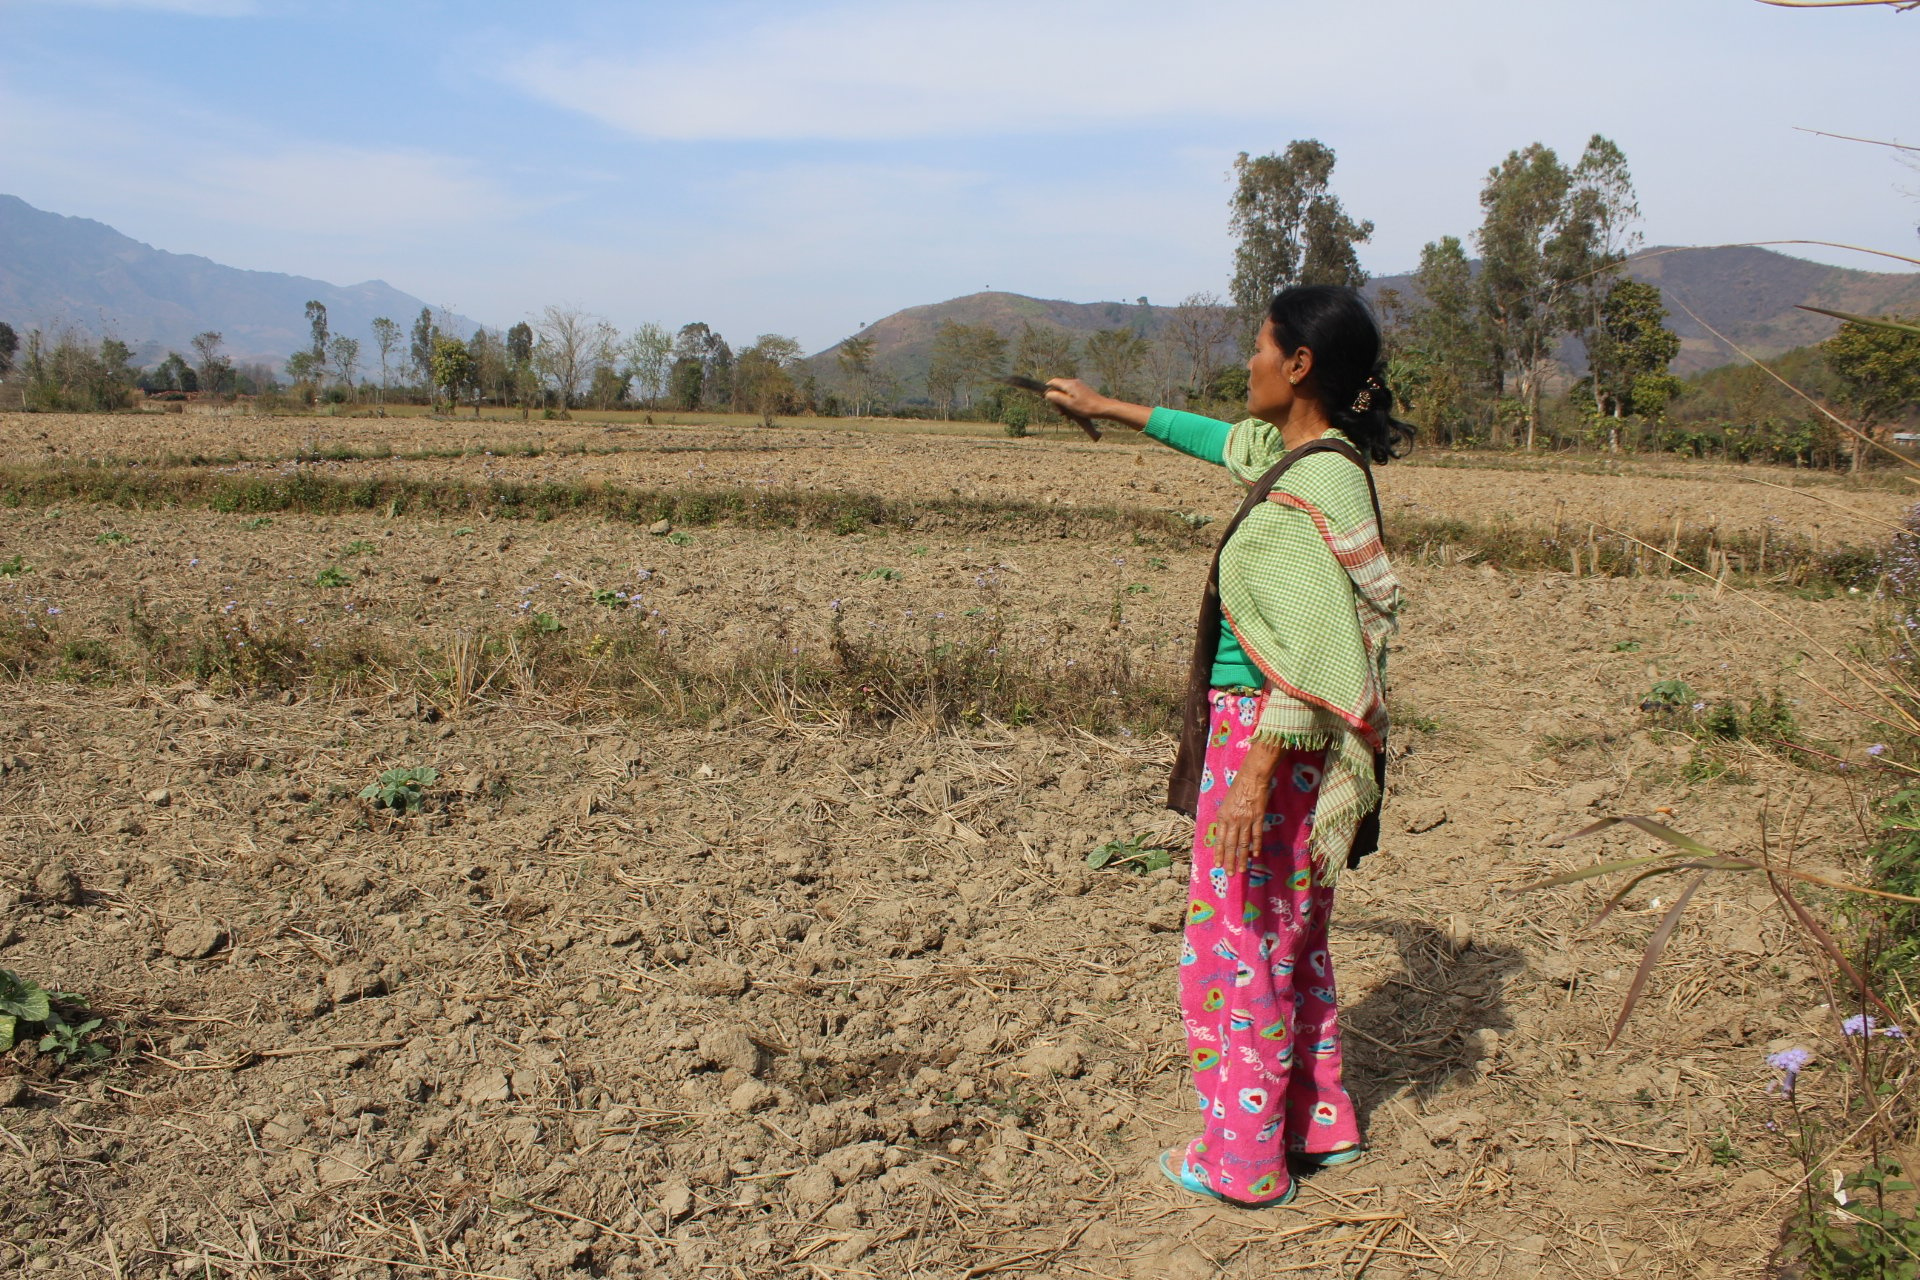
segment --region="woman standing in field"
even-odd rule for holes
[[[1180,969],[1181,1002],[1202,1119],[1202,1134],[1159,1158],[1163,1174],[1193,1193],[1249,1208],[1286,1204],[1297,1190],[1290,1172],[1357,1160],[1362,1136],[1342,1076],[1342,1053],[1327,936],[1335,879],[1376,846],[1387,722],[1384,686],[1386,642],[1396,629],[1401,593],[1385,554],[1370,468],[1399,454],[1412,432],[1392,416],[1393,397],[1381,378],[1379,331],[1363,300],[1351,289],[1312,285],[1286,290],[1273,300],[1249,362],[1248,418],[1235,426],[1198,415],[1116,401],[1071,378],[1051,381],[1047,399],[1061,409],[1130,426],[1192,456],[1223,465],[1250,492],[1216,552],[1203,607],[1168,806],[1196,817],[1190,897]]]

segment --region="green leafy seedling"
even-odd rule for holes
[[[75,1061],[94,1063],[109,1056],[110,1050],[105,1046],[87,1038],[102,1026],[103,1019],[95,1017],[74,1025],[54,1017],[47,1022],[47,1030],[38,1043],[38,1051],[51,1055],[63,1066]]]
[[[1642,711],[1659,712],[1673,712],[1691,708],[1698,699],[1691,686],[1681,679],[1672,678],[1660,680],[1653,684],[1641,705]]]
[[[530,620],[530,625],[535,632],[546,634],[556,633],[565,629],[563,624],[552,614],[543,612],[534,613]]]
[[[1126,586],[1125,591],[1126,595],[1136,595],[1148,593],[1152,590],[1147,584],[1139,583],[1133,583]]]
[[[1091,869],[1099,870],[1110,866],[1128,870],[1140,876],[1172,865],[1172,855],[1167,849],[1151,846],[1149,835],[1142,833],[1125,839],[1113,839],[1099,846],[1087,855],[1086,862]]]
[[[374,542],[364,539],[356,539],[351,541],[343,547],[340,554],[344,557],[350,557],[358,555],[378,555],[378,548]]]
[[[469,526],[462,526],[457,528],[453,531],[452,536],[457,537],[462,537],[471,536],[475,531],[473,527]]]
[[[1148,557],[1147,562],[1148,568],[1155,570],[1166,570],[1168,561],[1161,557]]]
[[[26,564],[22,555],[16,554],[5,560],[0,560],[0,578],[14,579],[34,571],[32,566]]]
[[[868,571],[862,576],[862,580],[900,581],[903,575],[897,570],[892,568],[876,568]]]
[[[1611,646],[1611,651],[1619,653],[1631,653],[1640,652],[1642,648],[1641,642],[1629,639],[1617,642]]]
[[[611,589],[602,589],[592,592],[592,598],[593,602],[604,607],[615,609],[628,606],[630,601],[619,593]]]
[[[96,545],[109,546],[129,545],[133,539],[123,532],[116,530],[107,530],[97,535],[94,540]]]
[[[12,1049],[22,1023],[44,1024],[51,1015],[51,993],[32,982],[8,970],[0,969],[0,1052]]]
[[[400,813],[417,814],[423,806],[425,789],[438,779],[438,771],[429,765],[406,769],[394,769],[384,772],[376,782],[370,784],[359,792],[359,797],[370,802],[375,809],[384,808]]]
[[[670,545],[683,546],[691,545],[694,541],[691,535],[677,530],[666,535],[666,540]]]
[[[258,531],[270,527],[274,522],[272,516],[258,516],[242,522],[241,529],[248,531]]]
[[[336,566],[328,566],[320,570],[315,580],[315,586],[322,588],[341,588],[349,586],[352,581],[351,576]]]

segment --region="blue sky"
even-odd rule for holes
[[[96,218],[159,248],[349,284],[372,277],[499,326],[563,302],[619,323],[708,321],[739,345],[761,332],[791,333],[816,350],[895,309],[990,287],[1085,301],[1224,291],[1232,252],[1225,224],[1231,160],[1312,135],[1339,152],[1336,186],[1352,211],[1377,223],[1362,262],[1379,274],[1410,268],[1425,241],[1474,229],[1483,175],[1509,150],[1540,139],[1571,157],[1596,130],[1623,146],[1637,178],[1648,244],[1820,238],[1914,253],[1920,176],[1884,149],[1817,138],[1796,127],[1920,142],[1912,100],[1920,17],[1878,9],[1792,11],[1741,0],[1264,0],[1104,0],[704,0],[700,3],[360,3],[355,0],[0,0],[0,189],[47,210]],[[1880,270],[1894,265],[1831,250],[1796,253]]]

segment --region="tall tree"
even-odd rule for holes
[[[456,338],[448,336],[435,337],[430,363],[431,386],[446,393],[450,412],[456,410],[461,391],[470,384],[473,370],[473,361],[466,345]]]
[[[1615,282],[1602,302],[1599,326],[1589,334],[1589,378],[1597,413],[1608,421],[1608,451],[1617,452],[1621,446],[1620,423],[1625,415],[1657,419],[1682,385],[1668,370],[1681,348],[1681,339],[1665,324],[1668,314],[1657,286],[1628,279]]]
[[[874,382],[873,356],[876,342],[870,337],[856,335],[842,341],[836,352],[836,361],[849,396],[855,416],[865,416],[872,408]]]
[[[1235,337],[1243,326],[1243,317],[1212,292],[1191,294],[1174,307],[1168,318],[1167,334],[1185,356],[1190,385],[1190,406],[1201,407],[1207,403],[1216,375],[1227,359]],[[1261,313],[1267,304],[1262,302]]]
[[[541,321],[537,326],[538,344],[542,364],[559,397],[562,409],[570,408],[591,376],[596,359],[607,343],[611,327],[604,321],[577,308],[551,305],[543,310]]]
[[[19,337],[15,329],[8,323],[0,322],[0,378],[4,378],[11,372],[15,355],[19,347]]]
[[[740,352],[734,369],[734,388],[737,405],[759,415],[763,426],[772,427],[779,412],[790,411],[798,390],[793,374],[804,353],[797,339],[775,334],[762,334],[754,343]]]
[[[440,335],[430,307],[424,306],[410,329],[410,363],[421,386],[428,388],[431,397],[431,390],[435,385],[432,374],[432,361],[434,345]]]
[[[656,404],[666,393],[668,376],[672,362],[673,338],[661,324],[645,322],[634,329],[627,339],[624,348],[627,374],[637,386],[637,398],[647,405]]]
[[[1283,153],[1252,158],[1242,151],[1235,161],[1236,188],[1231,205],[1230,229],[1238,237],[1231,294],[1249,341],[1274,294],[1299,283],[1360,286],[1367,278],[1358,263],[1356,246],[1370,240],[1374,223],[1351,219],[1330,187],[1336,160],[1334,151],[1314,138],[1291,142]]]
[[[359,340],[343,336],[336,336],[329,341],[328,348],[329,360],[337,375],[346,386],[349,392],[357,400],[356,378],[360,357],[360,345]]]
[[[531,325],[523,320],[508,328],[505,340],[505,354],[512,391],[521,408],[524,421],[529,415],[529,402],[537,384],[534,355],[535,351],[535,336]]]
[[[1637,226],[1640,212],[1626,156],[1614,142],[1594,133],[1574,169],[1568,220],[1589,238],[1585,267],[1570,290],[1575,314],[1571,327],[1579,334],[1587,351],[1591,389],[1596,417],[1609,414],[1603,389],[1622,380],[1606,363],[1612,347],[1604,340],[1609,302],[1616,286],[1624,279],[1625,263],[1642,241]]]
[[[310,300],[305,303],[305,315],[310,327],[310,351],[316,376],[323,379],[328,363],[328,349],[329,333],[327,309],[324,304],[316,300]]]
[[[1100,390],[1104,394],[1124,399],[1132,398],[1138,376],[1147,355],[1148,341],[1135,330],[1128,328],[1110,328],[1097,331],[1089,336],[1085,344],[1086,361],[1094,373]]]
[[[1558,340],[1580,323],[1575,291],[1594,266],[1599,231],[1590,200],[1578,197],[1574,176],[1551,148],[1535,143],[1510,155],[1490,172],[1482,191],[1483,223],[1476,236],[1482,259],[1480,281],[1484,311],[1488,320],[1498,391],[1504,396],[1510,375],[1516,385],[1524,416],[1527,448],[1532,450],[1537,435],[1542,390]]]
[[[220,332],[208,330],[194,335],[190,341],[196,357],[198,387],[204,395],[219,396],[233,380],[232,364],[222,352],[223,336]]]
[[[473,365],[472,382],[480,394],[475,401],[475,416],[479,417],[481,397],[489,397],[501,404],[506,403],[513,389],[512,371],[505,345],[497,334],[483,327],[476,330],[467,345]]]
[[[947,321],[935,332],[927,377],[929,395],[945,416],[957,411],[964,412],[971,408],[974,394],[983,383],[1004,373],[1008,341],[989,325],[970,326]]]
[[[733,358],[731,349],[722,337],[703,322],[694,322],[683,326],[676,336],[672,350],[673,361],[670,376],[673,398],[684,409],[712,408],[725,409],[731,403]]]
[[[1408,397],[1415,420],[1424,427],[1431,443],[1450,443],[1470,433],[1479,415],[1478,405],[1490,377],[1489,361],[1472,270],[1460,239],[1449,236],[1424,246],[1414,282],[1419,298],[1396,328],[1393,358],[1396,385]]]
[[[1848,322],[1821,345],[1827,364],[1839,382],[1842,400],[1855,418],[1854,426],[1872,436],[1882,421],[1920,402],[1920,335],[1879,326]],[[1858,471],[1862,466],[1863,447],[1854,442],[1852,469]],[[1890,317],[1910,326],[1920,321]]]
[[[400,326],[390,318],[382,316],[372,319],[371,327],[379,360],[379,389],[377,395],[378,402],[384,404],[384,398],[389,379],[389,367],[392,354],[398,349],[402,335]]]

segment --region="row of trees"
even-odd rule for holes
[[[466,339],[451,331],[447,317],[424,307],[406,331],[390,317],[376,317],[370,327],[378,378],[369,383],[360,382],[361,344],[331,331],[324,303],[306,303],[311,344],[287,361],[286,376],[310,400],[325,394],[356,400],[367,393],[381,403],[395,390],[395,375],[412,375],[403,389],[449,406],[495,404],[523,410],[671,406],[678,409],[752,411],[767,420],[810,404],[812,391],[800,374],[801,348],[795,338],[766,334],[738,353],[704,322],[688,323],[676,333],[649,322],[625,334],[603,319],[572,307],[548,306],[536,321],[522,321],[502,331],[481,327]]]

